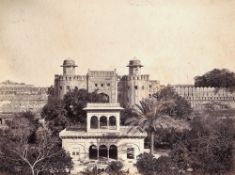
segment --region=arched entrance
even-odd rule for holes
[[[111,145],[109,149],[109,158],[112,159],[117,159],[118,151],[117,150],[117,146],[113,145]]]
[[[103,145],[102,144],[99,148],[99,159],[104,160],[108,158],[108,151],[107,146]]]
[[[89,148],[89,158],[91,159],[95,159],[96,161],[98,157],[98,153],[97,146],[95,145],[91,145]]]

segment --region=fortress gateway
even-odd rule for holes
[[[116,70],[110,71],[102,71],[88,70],[88,73],[85,75],[76,75],[75,70],[77,66],[73,60],[64,60],[62,67],[63,67],[63,75],[55,75],[54,88],[55,86],[56,94],[61,100],[65,94],[69,91],[77,87],[79,89],[86,89],[90,92],[96,91],[105,95],[110,103],[114,103],[119,102],[122,107],[131,107],[139,103],[139,101],[150,96],[160,90],[161,84],[156,80],[150,80],[148,74],[141,74],[141,69],[143,66],[139,60],[133,59],[135,60],[130,60],[127,66],[129,70],[129,74],[123,76],[117,75]],[[230,107],[235,109],[235,93],[229,91],[225,89],[217,89],[213,87],[195,87],[192,85],[175,85],[174,88],[177,93],[188,101],[194,109],[202,109],[204,104],[216,102]]]
[[[127,66],[129,69],[129,74],[122,76],[117,75],[116,70],[110,71],[102,71],[88,70],[88,73],[85,75],[76,75],[75,70],[77,66],[74,60],[64,60],[62,67],[63,67],[63,75],[55,75],[54,87],[56,91],[56,95],[61,98],[69,91],[75,88],[82,89],[87,89],[90,93],[96,90],[100,93],[104,94],[107,98],[110,103],[114,103],[118,102],[124,107],[129,107],[134,105],[144,98],[148,97],[159,90],[160,86],[159,81],[149,79],[149,75],[141,74],[141,70],[142,66],[140,60],[134,60],[130,60]]]

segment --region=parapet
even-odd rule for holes
[[[85,106],[84,110],[105,110],[103,109],[108,110],[121,110],[124,108],[120,107],[120,104],[118,103],[88,103],[86,107]]]
[[[88,76],[95,77],[106,77],[107,76],[108,77],[113,76],[117,76],[116,71],[117,70],[111,71],[100,71],[88,70]]]

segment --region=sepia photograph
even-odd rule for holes
[[[0,175],[235,175],[235,0],[73,0],[0,0]]]

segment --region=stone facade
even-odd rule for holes
[[[153,80],[155,81],[150,80],[148,75],[141,74],[141,70],[142,66],[140,61],[135,59],[136,60],[130,60],[128,67],[129,67],[129,75],[120,76],[116,73],[116,69],[112,71],[98,71],[88,70],[88,73],[85,75],[76,75],[75,70],[77,66],[73,60],[64,60],[63,66],[63,75],[55,75],[54,85],[56,92],[57,96],[62,99],[65,94],[70,90],[75,88],[82,89],[86,89],[90,92],[97,90],[99,94],[100,92],[108,96],[109,102],[114,103],[118,102],[124,107],[129,107],[134,105],[138,103],[142,99],[150,96],[154,93],[158,91],[160,87],[159,81]]]
[[[70,153],[71,156],[75,165],[72,173],[76,173],[84,170],[87,166],[91,165],[97,165],[99,170],[105,169],[110,161],[114,161],[118,160],[122,162],[125,168],[132,172],[137,172],[137,170],[134,166],[136,159],[139,154],[144,152],[144,140],[148,135],[142,129],[138,127],[134,127],[120,126],[120,112],[122,109],[118,103],[88,103],[86,108],[87,114],[86,118],[87,120],[87,125],[84,129],[73,127],[67,128],[59,133],[62,140],[62,144],[65,150]]]
[[[204,104],[213,103],[221,104],[220,105],[220,107],[224,107],[235,108],[235,93],[230,91],[226,89],[220,89],[212,87],[195,87],[192,85],[178,85],[174,86],[175,91],[181,96],[185,98],[191,105],[191,107],[197,110],[198,110],[202,109]]]
[[[17,83],[9,81],[5,81],[5,82],[0,83],[0,123],[5,121],[7,119],[12,116],[13,113],[15,113],[27,111],[31,111],[37,114],[40,114],[40,111],[42,108],[47,102],[47,88],[35,87],[35,86],[22,83]]]
[[[128,75],[121,76],[116,73],[116,69],[112,71],[98,71],[88,70],[88,73],[85,75],[76,75],[75,70],[77,66],[73,60],[64,60],[63,66],[63,75],[55,75],[54,88],[55,86],[56,94],[61,100],[65,94],[70,90],[75,88],[82,89],[80,88],[86,89],[90,92],[97,90],[97,92],[105,94],[109,98],[109,102],[114,103],[119,102],[122,107],[131,107],[139,103],[142,99],[150,96],[160,90],[163,86],[160,85],[159,81],[150,79],[148,74],[142,74],[141,70],[143,66],[139,60],[135,59],[129,61],[128,67],[129,71]],[[218,89],[211,87],[195,87],[192,85],[175,85],[174,88],[178,94],[186,99],[191,105],[195,109],[202,109],[203,105],[207,103],[214,102],[220,103],[226,105],[230,107],[235,108],[235,93],[232,93],[225,89]]]

